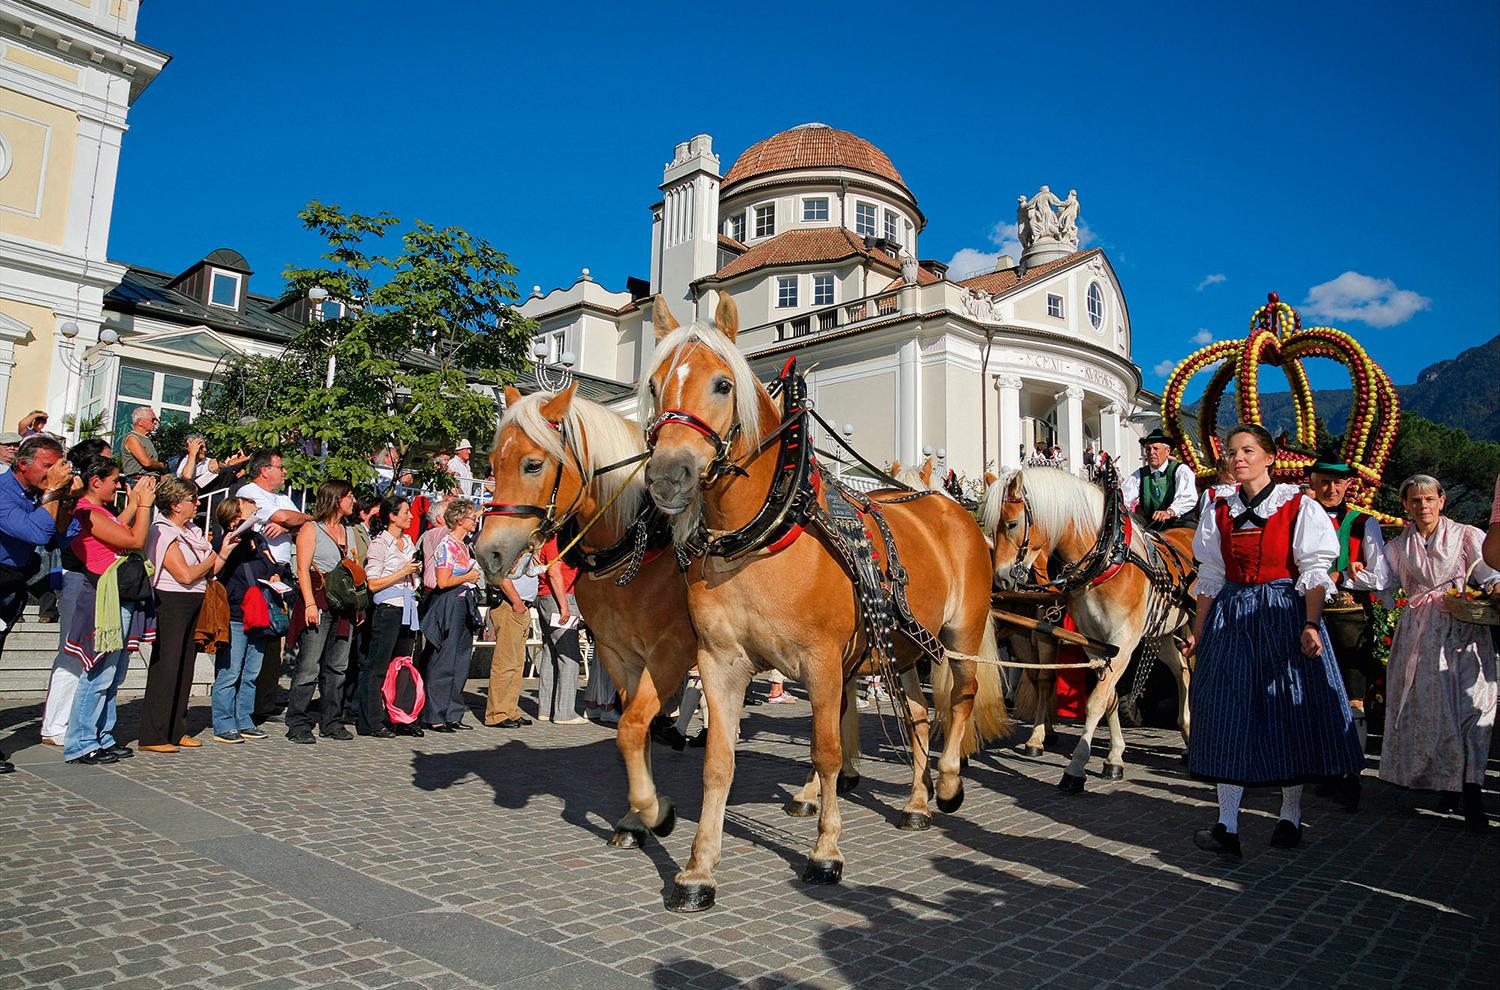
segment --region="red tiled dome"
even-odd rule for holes
[[[903,179],[886,154],[869,142],[851,133],[819,123],[808,123],[780,132],[753,145],[740,155],[724,179],[723,189],[727,191],[736,184],[760,175],[802,168],[845,168],[866,172],[893,182],[915,200]]]

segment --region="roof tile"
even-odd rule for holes
[[[838,167],[866,172],[890,180],[911,196],[909,188],[886,154],[868,141],[849,132],[818,124],[805,124],[778,133],[751,146],[735,161],[723,182],[723,190],[760,175],[800,168]]]

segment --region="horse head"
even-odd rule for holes
[[[494,492],[476,542],[476,558],[490,584],[497,584],[505,578],[522,552],[533,550],[550,538],[571,516],[591,511],[592,504],[577,447],[582,438],[570,434],[570,417],[576,385],[552,395],[539,394],[524,397],[512,387],[505,387],[506,412],[499,425],[489,458],[494,480]]]
[[[771,421],[773,405],[734,343],[738,327],[738,311],[728,294],[721,294],[713,325],[678,326],[659,295],[653,307],[658,347],[652,364],[642,379],[640,408],[651,411],[652,418],[646,434],[651,454],[644,474],[651,499],[667,515],[690,517],[701,511],[703,492],[712,487],[732,465],[733,453],[761,439],[761,423]]]
[[[995,583],[1001,590],[1010,590],[1030,581],[1035,562],[1050,545],[1050,539],[1038,523],[1029,503],[1024,471],[1017,470],[989,485],[983,512],[983,529],[991,539]]]

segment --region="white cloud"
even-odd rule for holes
[[[1014,257],[1019,258],[1021,251],[1021,245],[1019,241],[1019,229],[1017,223],[1007,223],[1002,221],[996,223],[989,233],[989,238],[992,244],[996,246],[999,254],[1009,254]]]
[[[995,250],[985,251],[973,248],[960,248],[948,262],[950,278],[957,280],[984,273],[993,271],[1001,255],[1007,255],[1018,261],[1022,251],[1018,236],[1018,224],[1001,221],[995,224],[988,233],[988,240]]]
[[[1176,365],[1175,361],[1168,359],[1160,362],[1154,366],[1152,370],[1156,376],[1164,378],[1170,374]]]
[[[1078,221],[1079,249],[1086,249],[1091,245],[1098,242],[1099,238],[1086,221]]]
[[[1212,342],[1214,338],[1213,333],[1209,330],[1201,327],[1191,338],[1192,342],[1199,346],[1203,346]]]
[[[1401,289],[1391,280],[1372,277],[1353,271],[1347,271],[1333,280],[1311,287],[1303,306],[1309,314],[1333,321],[1355,320],[1377,327],[1389,327],[1404,323],[1418,312],[1429,307],[1431,300],[1413,291]]]
[[[1204,277],[1195,290],[1201,292],[1209,286],[1227,281],[1227,276],[1222,273],[1213,273]]]

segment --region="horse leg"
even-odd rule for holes
[[[1117,697],[1109,706],[1107,713],[1107,723],[1110,735],[1110,747],[1105,761],[1104,776],[1106,780],[1122,780],[1124,776],[1123,754],[1125,745],[1119,714],[1119,703]]]
[[[838,780],[838,790],[841,795],[853,791],[861,779],[858,769],[859,745],[859,732],[857,698],[857,681],[853,678],[845,680],[840,728],[843,752],[843,761]],[[820,784],[816,771],[810,768],[803,787],[784,806],[783,811],[790,817],[813,817],[817,815]]]
[[[1178,721],[1179,729],[1182,736],[1185,748],[1188,744],[1190,731],[1189,689],[1191,674],[1179,651],[1175,640],[1171,635],[1161,637],[1160,646],[1160,657],[1172,670],[1177,680],[1179,714]]]
[[[803,667],[811,672],[806,681],[813,707],[812,728],[812,762],[820,784],[820,811],[818,836],[803,873],[804,882],[824,884],[840,882],[844,861],[838,846],[842,825],[838,805],[838,772],[843,762],[841,735],[841,691],[842,669],[838,657],[823,657],[821,664],[815,658]]]
[[[1044,669],[1039,671],[1039,703],[1041,707],[1041,722],[1043,729],[1040,745],[1044,747],[1046,743],[1055,742],[1057,738],[1055,726],[1057,711],[1057,690],[1058,672],[1054,669]],[[1037,662],[1046,665],[1054,665],[1057,661],[1057,647],[1055,642],[1048,637],[1039,636],[1036,647]]]
[[[651,832],[663,838],[670,834],[676,823],[675,809],[670,799],[657,793],[652,772],[649,728],[652,720],[661,711],[663,695],[670,696],[693,662],[693,650],[666,651],[666,658],[647,664],[643,671],[637,671],[625,694],[626,705],[617,730],[617,743],[625,764],[628,782],[629,812],[617,823],[609,844],[618,848],[637,848],[645,844]]]
[[[929,752],[930,732],[927,699],[923,691],[917,671],[914,666],[901,675],[913,728],[912,737],[913,781],[911,796],[903,809],[898,828],[917,831],[931,828],[932,814],[928,802],[929,786]]]
[[[676,876],[665,906],[671,911],[685,913],[707,910],[715,903],[716,887],[713,872],[720,860],[724,819],[728,795],[734,772],[736,738],[745,692],[751,673],[748,664],[738,657],[725,661],[700,650],[698,661],[711,716],[705,753],[703,802],[697,831],[688,863]]]
[[[963,749],[978,687],[975,661],[949,657],[946,661],[952,679],[944,724],[944,746],[938,761],[938,774],[935,791],[939,810],[945,813],[955,812],[963,801],[963,787],[960,775],[963,758]],[[972,649],[958,652],[973,653]]]
[[[1072,793],[1082,793],[1094,734],[1101,719],[1116,706],[1115,687],[1126,664],[1117,668],[1105,668],[1088,699],[1085,722],[1078,743],[1059,783],[1059,789]],[[1122,645],[1119,656],[1129,656]]]

